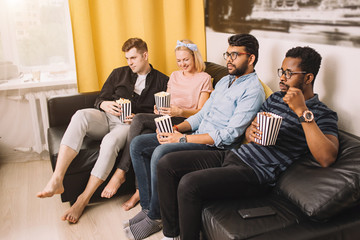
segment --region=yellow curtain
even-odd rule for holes
[[[128,38],[137,37],[141,38],[148,43],[150,63],[158,70],[168,75],[177,68],[174,50],[177,40],[184,39],[189,39],[197,44],[202,55],[206,59],[204,8],[203,0],[69,0],[70,12],[73,32],[76,66],[79,92],[91,92],[100,90],[110,73],[113,69],[127,64],[121,46]]]

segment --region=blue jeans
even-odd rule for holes
[[[160,145],[155,134],[144,134],[136,137],[131,141],[130,148],[130,153],[133,166],[138,183],[140,196],[140,204],[142,208],[149,210],[148,216],[152,219],[161,219],[160,208],[158,197],[157,184],[157,164],[161,157],[168,153],[172,152],[188,150],[213,150],[218,149],[204,144],[188,143],[173,143]]]

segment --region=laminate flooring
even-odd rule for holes
[[[19,161],[0,161],[0,239],[13,240],[87,240],[99,239],[100,240],[127,240],[122,227],[122,222],[132,217],[140,211],[140,204],[129,211],[124,211],[120,206],[131,196],[127,195],[105,200],[101,202],[90,204],[85,210],[82,216],[77,224],[70,224],[59,219],[65,211],[70,207],[69,203],[62,203],[59,194],[51,198],[42,199],[36,198],[36,193],[42,190],[52,173],[50,162],[49,160],[29,160],[25,162]],[[147,238],[149,240],[159,240],[164,237],[161,231]]]

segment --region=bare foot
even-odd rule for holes
[[[47,184],[43,190],[43,191],[37,193],[37,197],[42,198],[51,197],[55,194],[60,194],[64,192],[64,188],[62,182],[63,181],[57,178],[53,177],[52,177]]]
[[[130,199],[123,204],[122,207],[125,211],[127,211],[133,208],[140,200],[139,194],[139,190],[137,189],[136,188],[136,192],[132,195]]]
[[[117,169],[113,175],[109,182],[106,186],[101,194],[101,197],[106,198],[110,198],[114,195],[115,195],[117,191],[124,182],[125,182],[126,178],[125,176],[126,172],[120,169]]]
[[[61,220],[66,221],[66,220],[71,223],[77,223],[83,212],[88,202],[87,200],[83,200],[80,195],[76,202],[71,206],[69,210],[67,210],[63,216],[62,215]]]

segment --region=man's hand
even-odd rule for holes
[[[298,116],[301,116],[306,109],[307,111],[307,107],[305,103],[305,99],[303,94],[301,90],[297,88],[293,87],[290,87],[287,92],[283,99],[286,104],[288,104],[289,108],[293,110]]]
[[[120,116],[121,112],[121,106],[117,103],[114,101],[103,101],[100,106],[100,107],[102,110],[115,116]]]
[[[157,138],[160,144],[174,143],[178,143],[180,138],[184,135],[176,130],[174,133],[161,133],[157,131]]]
[[[154,114],[160,115],[158,114],[160,114],[158,110],[157,109],[156,105],[154,105]]]
[[[257,117],[255,117],[255,118],[250,125],[246,130],[245,135],[247,142],[255,142],[255,138],[261,140],[262,132],[258,129],[259,125],[257,121]]]
[[[132,123],[133,117],[136,115],[132,113],[131,115],[127,116],[125,120],[124,119],[124,123],[129,124],[130,125]]]

